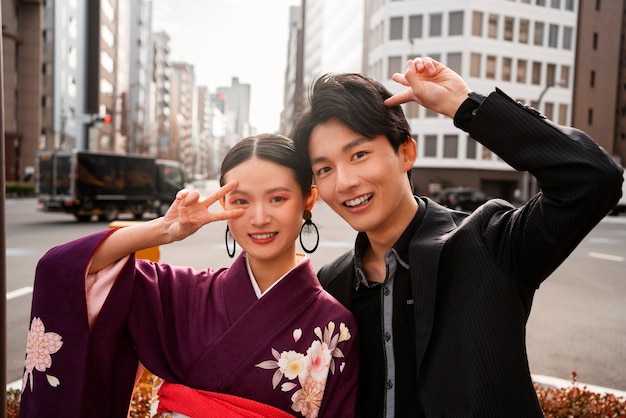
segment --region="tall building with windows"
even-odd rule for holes
[[[51,106],[51,95],[42,99],[42,68],[47,68],[42,65],[42,29],[43,1],[37,1],[2,1],[2,22],[4,102],[4,135],[5,179],[11,181],[32,180],[34,172],[34,162],[42,132],[41,113]]]
[[[194,99],[195,79],[194,66],[188,63],[178,62],[172,64],[171,81],[171,116],[170,121],[172,129],[170,139],[170,153],[168,158],[180,161],[186,174],[190,176],[194,170],[192,159],[192,132]]]
[[[626,0],[580,0],[576,57],[573,108],[573,125],[589,134],[623,166],[626,166]]]
[[[372,0],[367,10],[368,33],[367,38],[368,73],[384,83],[394,93],[405,88],[390,80],[394,72],[404,72],[406,60],[419,55],[433,57],[459,73],[474,91],[487,94],[499,87],[514,99],[529,104],[543,112],[547,117],[561,124],[571,124],[573,73],[576,40],[577,2],[573,0],[398,0],[390,1]],[[418,193],[434,196],[443,188],[453,186],[477,187],[492,196],[513,199],[516,189],[532,193],[532,183],[466,134],[454,127],[451,120],[412,103],[403,106],[417,143],[418,157],[413,172],[414,187]]]

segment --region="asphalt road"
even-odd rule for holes
[[[574,370],[581,382],[626,391],[626,254],[626,216],[617,217],[607,217],[594,229],[569,258],[541,287],[537,293],[527,329],[527,344],[531,373],[569,379]],[[71,215],[38,213],[35,199],[8,199],[6,203],[7,223],[7,377],[9,383],[21,379],[29,317],[33,276],[37,261],[50,247],[109,226],[105,223],[77,223]],[[225,223],[209,224],[187,240],[160,248],[160,261],[191,266],[199,270],[207,266],[218,267],[230,264],[224,245]],[[315,267],[330,261],[351,247],[355,233],[320,200],[313,211],[313,218],[320,230],[321,240],[319,248],[311,257]],[[207,182],[206,192],[214,186],[214,182]]]

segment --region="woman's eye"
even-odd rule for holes
[[[234,199],[232,202],[233,204],[238,205],[244,205],[248,202],[244,199]]]
[[[285,198],[281,196],[276,196],[271,199],[271,201],[274,203],[281,202],[285,200]]]

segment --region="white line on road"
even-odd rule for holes
[[[626,259],[624,257],[601,253],[594,252],[590,252],[589,251],[588,256],[595,258],[612,261],[622,262]]]
[[[24,287],[8,292],[7,291],[6,298],[7,300],[11,300],[19,297],[27,295],[33,292],[33,287]]]

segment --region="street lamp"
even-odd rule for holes
[[[522,201],[524,202],[528,201],[530,192],[530,177],[528,171],[524,171],[522,178],[522,192],[521,190]],[[548,83],[541,92],[536,102],[536,107],[540,112],[540,106],[543,98],[549,89],[555,86],[560,86],[562,87],[567,85],[567,80],[559,80],[561,81]]]

